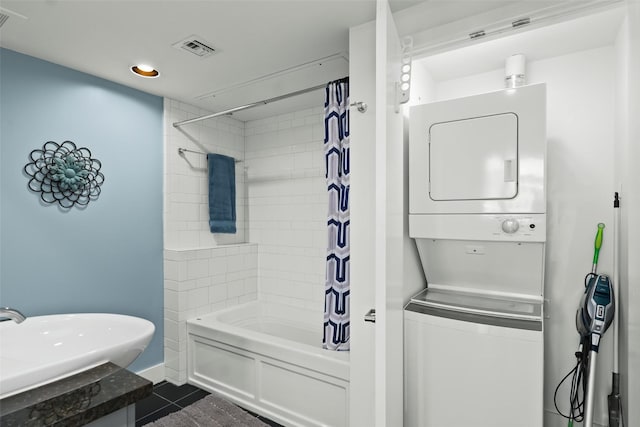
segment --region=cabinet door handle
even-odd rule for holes
[[[371,308],[364,316],[364,321],[367,322],[371,322],[375,323],[376,319],[376,312],[375,308]]]

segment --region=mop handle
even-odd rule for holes
[[[602,223],[598,223],[597,227],[598,227],[597,233],[595,238],[594,247],[594,254],[592,268],[592,274],[596,274],[597,267],[600,248],[601,248],[603,239],[603,230],[606,224]]]
[[[619,373],[619,357],[618,353],[619,327],[619,312],[620,308],[615,300],[618,297],[619,287],[619,272],[618,268],[619,262],[619,247],[620,225],[619,192],[614,192],[614,211],[613,264],[613,294],[615,306],[612,333],[613,331],[613,374],[616,375]]]

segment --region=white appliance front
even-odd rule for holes
[[[465,240],[449,239],[415,239],[422,266],[430,288],[456,289],[490,295],[502,294],[507,297],[517,298],[521,297],[534,299],[541,302],[544,290],[544,267],[545,243]]]
[[[436,123],[429,125],[429,196],[434,201],[481,200],[492,199],[511,199],[517,196],[517,191],[518,119],[517,115],[512,112],[480,117],[474,117]]]
[[[461,98],[414,106],[410,110],[409,202],[411,215],[447,214],[541,214],[546,213],[545,181],[546,121],[546,84],[537,84]]]
[[[428,284],[426,289],[413,297],[404,309],[405,405],[405,425],[411,427],[541,427],[543,422],[543,305],[546,226],[545,163],[546,141],[546,86],[539,84],[416,106],[410,112],[409,199],[409,233],[415,240]]]
[[[405,377],[405,398],[404,427],[543,427],[543,330],[530,330],[498,326],[404,310],[405,348]]]

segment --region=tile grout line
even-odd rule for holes
[[[177,404],[176,406],[173,402],[169,402],[168,404],[161,407],[157,409],[152,412],[145,415],[137,419],[136,418],[136,422],[141,421],[141,420],[149,417],[166,408],[170,406],[175,406],[181,409]]]
[[[168,402],[164,405],[159,407],[147,414],[136,419],[136,421],[138,421],[151,415],[171,405],[173,405],[177,406],[179,405],[175,405],[175,403],[158,394],[154,391],[152,394],[160,398],[166,402]]]
[[[190,393],[180,398],[173,402],[171,402],[180,407],[184,409],[187,406],[188,406],[194,402],[191,403],[189,405],[184,406],[178,403],[181,400],[185,399],[190,396],[203,390],[195,390]]]

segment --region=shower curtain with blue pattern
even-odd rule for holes
[[[349,350],[350,317],[349,312],[350,289],[349,282],[349,262],[350,256],[349,227],[350,223],[349,206],[349,97],[349,83],[347,78],[329,83],[326,88],[324,125],[325,129],[324,144],[327,188],[328,194],[328,244],[326,264],[323,347],[332,350]]]

